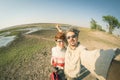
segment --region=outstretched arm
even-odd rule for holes
[[[57,23],[56,27],[59,32],[63,32],[59,25]]]

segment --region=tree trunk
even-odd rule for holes
[[[113,25],[110,25],[109,28],[109,33],[112,34],[112,29],[113,31],[112,26]]]

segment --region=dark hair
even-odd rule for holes
[[[69,28],[66,32],[66,33],[69,32],[74,32],[76,36],[78,36],[80,31],[77,29],[73,28]]]
[[[61,32],[57,32],[57,34],[55,36],[55,41],[57,41],[57,39],[61,39],[65,41],[66,37],[65,38],[65,33]]]

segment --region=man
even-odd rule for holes
[[[120,75],[119,77],[120,71],[120,49],[118,48],[114,50],[115,49],[110,49],[106,50],[98,49],[90,51],[89,51],[83,46],[82,46],[78,40],[79,33],[80,31],[76,29],[70,28],[66,33],[66,37],[68,44],[68,45],[65,56],[65,66],[64,71],[67,77],[67,80],[77,80],[79,76],[81,70],[81,66],[80,66],[81,64],[85,66],[94,76],[96,76],[97,79],[102,80],[116,80],[120,79]],[[59,32],[63,31],[57,26],[56,26]]]
[[[66,32],[66,37],[68,44],[68,45],[65,56],[65,64],[64,71],[66,75],[67,79],[68,80],[78,80],[79,75],[81,70],[81,64],[83,65],[92,73],[100,80],[106,80],[108,70],[112,60],[114,56],[114,51],[112,49],[108,50],[103,50],[97,49],[92,51],[88,51],[84,46],[82,46],[78,40],[79,32],[80,31],[73,28],[72,28],[70,29]]]
[[[79,51],[86,48],[81,45],[80,44],[78,41],[78,37],[79,31],[75,29],[71,29],[73,28],[69,29],[66,33],[66,37],[68,44],[67,50],[65,56],[65,69],[64,67],[65,71],[64,69],[67,79],[68,80],[77,80],[78,76],[79,78],[81,64],[80,55],[81,52]]]

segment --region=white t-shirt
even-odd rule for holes
[[[62,48],[62,49],[59,47],[57,46],[52,48],[52,53],[51,64],[53,64],[53,60],[56,65],[57,63],[56,67],[62,68],[63,70],[65,57],[66,48]]]

